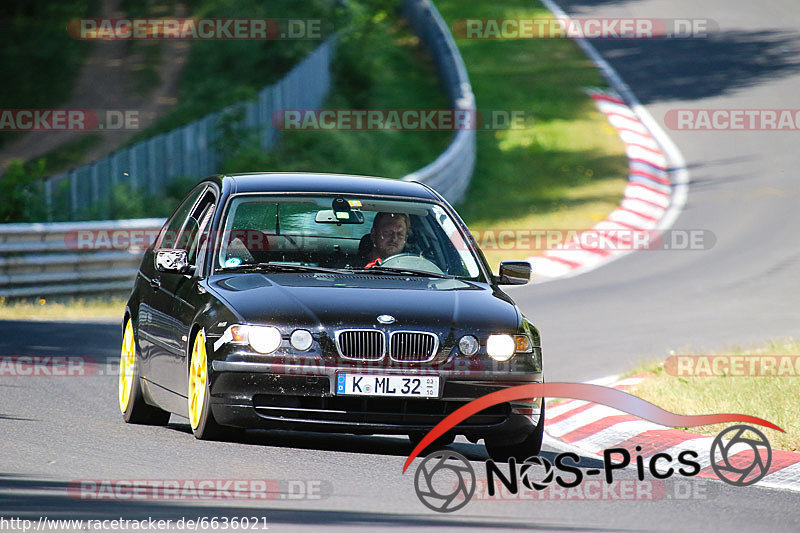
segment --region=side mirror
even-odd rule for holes
[[[527,284],[530,280],[532,267],[530,263],[526,261],[504,261],[500,263],[499,274],[497,278],[497,283],[501,285],[522,285]]]
[[[160,272],[188,273],[192,270],[188,261],[188,254],[187,250],[179,249],[161,249],[156,250],[155,261],[156,270]]]

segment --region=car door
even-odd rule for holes
[[[142,301],[140,310],[142,338],[147,344],[148,369],[145,378],[157,387],[150,387],[151,394],[158,403],[166,407],[175,402],[174,394],[182,394],[170,386],[170,371],[172,367],[171,361],[176,357],[181,345],[179,323],[172,313],[174,296],[174,288],[179,279],[185,278],[183,274],[156,271],[155,266],[147,264],[147,271],[150,275],[148,281],[150,292]],[[177,248],[183,231],[207,189],[207,185],[201,185],[191,192],[166,224],[155,244],[154,250]]]
[[[165,370],[168,374],[168,387],[185,397],[188,389],[188,357],[191,352],[190,347],[194,341],[191,331],[197,313],[207,300],[207,293],[200,283],[204,279],[203,271],[205,267],[204,260],[210,240],[210,230],[217,201],[215,191],[211,189],[204,194],[182,233],[179,245],[188,251],[188,262],[194,269],[194,273],[176,278],[174,286],[170,284],[169,289],[173,291],[171,315],[175,320],[174,324],[177,329],[178,346],[168,361],[169,368]]]

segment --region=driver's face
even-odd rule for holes
[[[407,230],[406,225],[403,219],[398,217],[387,217],[381,221],[379,227],[372,230],[372,239],[379,256],[383,259],[403,252],[407,238]]]

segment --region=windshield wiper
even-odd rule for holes
[[[218,271],[253,270],[279,272],[309,272],[332,273],[340,274],[343,273],[374,273],[396,275],[400,276],[409,275],[419,277],[426,277],[448,279],[454,278],[454,276],[412,269],[375,266],[368,269],[363,268],[359,269],[339,269],[322,267],[307,265],[301,265],[277,263],[262,262],[260,263],[243,263],[239,265],[218,268]]]
[[[219,268],[218,271],[251,270],[258,270],[270,272],[311,272],[334,273],[343,273],[340,269],[329,268],[307,265],[300,265],[262,262],[260,263],[244,263],[239,265],[223,267]]]
[[[445,278],[454,278],[454,276],[413,269],[401,268],[396,268],[380,266],[375,266],[368,269],[365,268],[361,269],[352,269],[351,272],[364,273],[375,273],[399,275],[410,275],[420,277]]]

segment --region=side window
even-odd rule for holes
[[[198,252],[207,242],[209,235],[210,225],[215,206],[213,195],[209,193],[207,197],[203,199],[199,205],[197,211],[189,218],[180,239],[183,240],[185,235],[186,245],[185,247],[188,251],[188,259],[190,264],[195,264],[198,256]]]
[[[200,223],[200,231],[201,237],[199,240],[196,254],[192,261],[202,272],[203,266],[204,268],[206,253],[209,245],[212,240],[210,232],[216,206],[213,202],[206,211]]]
[[[176,248],[180,249],[184,249],[188,251],[188,259],[190,264],[195,264],[196,255],[201,243],[202,228],[201,227],[204,223],[207,225],[207,219],[213,210],[214,202],[214,194],[207,190],[202,197],[195,205],[185,223],[176,243]]]
[[[177,239],[180,231],[195,204],[206,187],[199,187],[189,195],[177,209],[166,223],[159,236],[155,247],[156,249],[167,248],[176,248]]]

